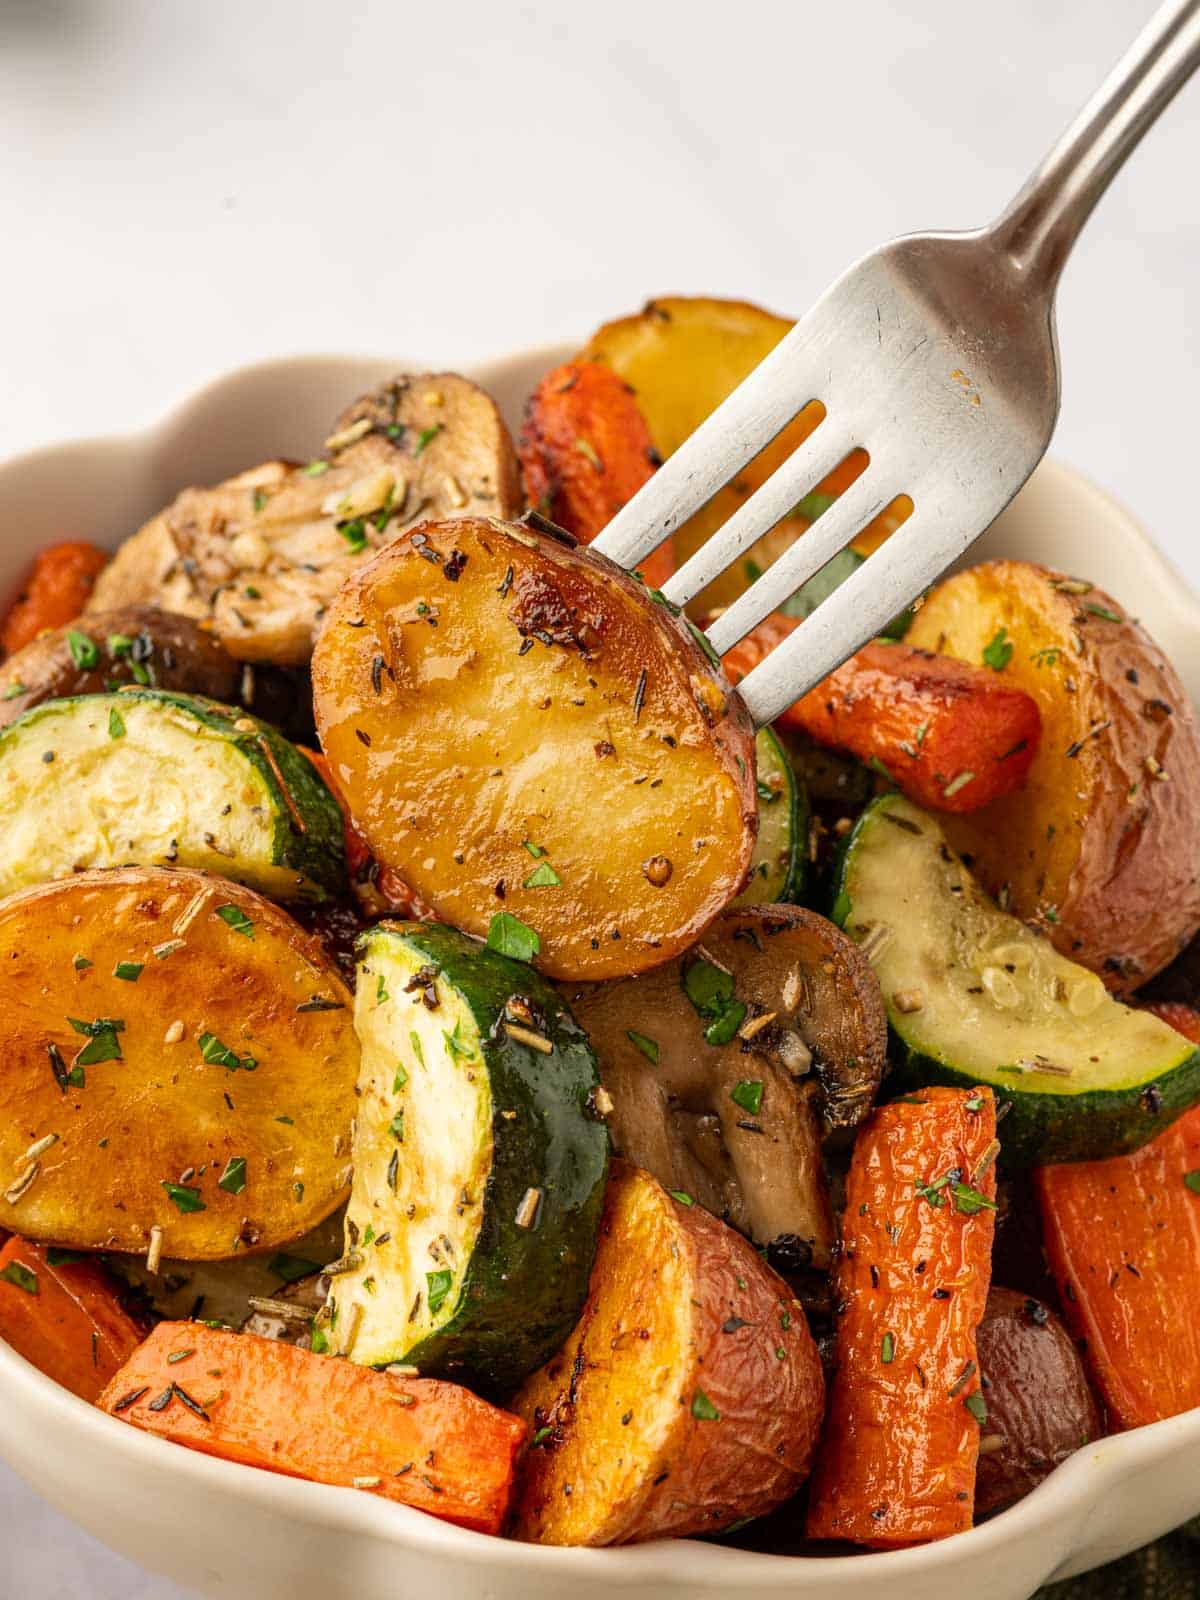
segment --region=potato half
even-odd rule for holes
[[[765,1514],[796,1492],[811,1467],[824,1407],[823,1370],[803,1312],[785,1285],[745,1240],[700,1208],[674,1199],[645,1173],[621,1163],[614,1167],[588,1301],[576,1330],[561,1352],[523,1385],[511,1407],[531,1424],[532,1441],[518,1493],[516,1537],[545,1544],[597,1546],[723,1530],[737,1520]]]
[[[515,514],[522,502],[515,452],[505,424],[488,394],[455,373],[400,377],[354,402],[336,421],[321,457],[305,466],[269,461],[212,488],[188,488],[125,543],[97,581],[87,611],[150,603],[196,618],[209,618],[221,642],[238,659],[293,667],[307,662],[324,610],[342,583],[378,547],[421,518],[463,514]]]
[[[467,518],[427,524],[399,538],[347,583],[330,608],[313,657],[317,725],[337,786],[378,860],[392,869],[448,923],[482,937],[500,912],[538,933],[543,971],[564,978],[605,978],[649,968],[684,949],[746,882],[757,825],[753,731],[745,711],[682,619],[614,565],[525,525]]]
[[[970,568],[939,585],[918,612],[905,642],[974,662],[1003,663],[1000,676],[1038,701],[1043,737],[1024,788],[968,816],[945,818],[946,833],[991,893],[1015,914],[1032,921],[1064,955],[1102,974],[1110,988],[1125,993],[1169,964],[1200,926],[1200,738],[1196,718],[1175,670],[1144,630],[1112,598],[1086,581],[1031,564],[1001,561]]]
[[[320,946],[274,905],[241,886],[196,872],[129,868],[84,874],[13,895],[0,904],[0,1015],[4,1046],[0,1077],[0,1226],[32,1238],[85,1249],[145,1252],[154,1235],[166,1257],[216,1260],[294,1240],[326,1217],[349,1193],[349,1136],[358,1060],[348,993]]]

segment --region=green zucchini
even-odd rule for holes
[[[347,883],[342,820],[338,803],[307,758],[272,727],[242,711],[212,701],[150,688],[43,701],[0,732],[0,896],[86,868],[161,865],[200,869],[240,882],[275,900],[319,901],[341,891]]]
[[[774,731],[765,726],[756,735],[756,757],[759,829],[747,886],[732,904],[740,906],[796,901],[801,897],[805,884],[807,861],[808,809],[806,793]]]
[[[938,820],[894,792],[872,802],[849,835],[838,865],[834,919],[865,949],[882,987],[903,1084],[989,1085],[1010,1108],[1000,1130],[1004,1160],[1010,1167],[1107,1157],[1139,1147],[1200,1098],[1200,1050],[1161,1020],[1113,1000],[1095,974],[1058,954],[1049,942],[988,900],[960,859],[948,848]]]
[[[597,1237],[608,1162],[608,1130],[594,1102],[600,1079],[589,1042],[555,991],[529,968],[450,928],[435,924],[391,923],[371,928],[360,940],[355,1022],[363,1053],[353,1152],[354,1176],[346,1223],[347,1258],[317,1325],[317,1343],[364,1365],[411,1364],[423,1373],[467,1376],[492,1390],[510,1389],[560,1347],[584,1304]]]

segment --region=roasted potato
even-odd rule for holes
[[[886,1061],[887,1028],[879,986],[859,949],[824,918],[795,906],[757,906],[723,912],[690,953],[653,971],[615,983],[563,986],[573,1013],[592,1041],[613,1106],[608,1121],[616,1150],[653,1174],[668,1190],[684,1192],[760,1244],[772,1246],[795,1267],[830,1265],[834,1236],[822,1155],[824,1129],[851,1126],[869,1111]]]
[[[523,1385],[511,1405],[533,1431],[517,1496],[515,1535],[523,1540],[557,1545],[615,1545],[664,1536],[721,1531],[734,1522],[771,1511],[797,1490],[811,1468],[823,1410],[825,1381],[803,1313],[785,1285],[742,1238],[702,1209],[670,1196],[645,1173],[618,1163],[611,1181],[591,1289],[580,1323],[561,1352]]]
[[[0,1203],[0,1225],[31,1238],[87,1250],[146,1251],[192,1260],[229,1257],[295,1240],[334,1210],[349,1193],[349,1133],[358,1060],[347,991],[319,945],[271,903],[239,885],[193,872],[127,868],[86,874],[21,892],[0,903],[0,1013],[5,1019],[5,1051],[0,1073],[0,1169],[7,1185]]]
[[[0,727],[14,721],[27,710],[49,699],[94,693],[129,684],[149,684],[174,691],[202,695],[229,705],[241,702],[243,670],[214,635],[189,617],[138,605],[111,612],[93,612],[66,626],[44,633],[7,659],[0,670]]]
[[[1062,1322],[1043,1302],[1006,1288],[991,1287],[984,1318],[977,1331],[977,1348],[987,1415],[981,1436],[975,1495],[976,1516],[984,1515],[1022,1498],[1074,1452],[1103,1433],[1100,1411],[1089,1387],[1080,1355]]]
[[[306,663],[324,611],[343,582],[379,547],[422,517],[516,513],[522,500],[513,443],[494,404],[482,390],[454,373],[401,377],[350,406],[339,418],[320,458],[303,467],[271,461],[212,488],[189,488],[124,544],[97,582],[87,608],[94,611],[150,603],[200,619],[211,618],[220,639],[239,660],[294,666]]]
[[[582,352],[580,360],[608,364],[632,388],[659,457],[668,457],[779,343],[793,323],[745,302],[702,298],[670,297],[650,301],[639,314],[603,325]],[[814,401],[728,485],[674,535],[676,563],[681,563],[705,542],[823,420],[824,409]],[[842,492],[866,467],[868,456],[858,449],[829,476],[808,500],[747,552],[750,571],[768,565],[804,531],[824,499]],[[729,604],[747,585],[747,568],[740,562],[707,587],[695,601],[696,614]],[[865,553],[877,547],[904,517],[898,508],[890,505],[853,543]]]
[[[1169,963],[1200,925],[1200,736],[1193,711],[1173,666],[1139,625],[1111,598],[1087,582],[1026,563],[999,561],[971,568],[939,584],[917,614],[905,643],[996,666],[1000,678],[1034,696],[1042,717],[1042,740],[1024,788],[966,817],[947,820],[947,834],[989,890],[1017,915],[1036,924],[1063,954],[1101,974],[1118,994],[1136,987]]]
[[[757,825],[753,733],[748,717],[682,619],[609,562],[525,525],[467,518],[424,525],[398,539],[347,582],[329,609],[313,659],[316,718],[334,782],[373,852],[446,922],[481,936],[499,912],[540,936],[540,967],[551,976],[575,979],[619,976],[661,963],[685,948],[746,881]]]

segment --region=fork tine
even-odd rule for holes
[[[595,539],[590,548],[631,569],[729,481],[817,395],[822,375],[812,359],[812,313],[800,322],[659,469]]]
[[[787,638],[739,684],[738,690],[758,725],[769,722],[838,667],[852,653],[873,638],[920,595],[971,545],[980,530],[962,522],[958,506],[940,510],[919,503],[907,521]]]
[[[661,588],[666,599],[683,606],[781,520],[844,459],[853,446],[851,440],[826,419],[688,561]]]
[[[859,533],[894,497],[893,490],[879,486],[883,479],[873,463],[802,536],[797,539],[707,630],[708,640],[719,655],[725,653],[771,612],[779,607]]]

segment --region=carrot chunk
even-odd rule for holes
[[[649,430],[631,389],[610,367],[592,362],[569,362],[544,377],[528,403],[518,449],[528,501],[584,543],[590,543],[653,474],[657,461]],[[659,587],[675,568],[669,540],[640,564],[648,586]]]
[[[397,1377],[286,1344],[190,1322],[162,1323],[107,1386],[98,1403],[101,1409],[133,1425],[203,1453],[290,1476],[363,1490],[471,1529],[496,1534],[505,1522],[513,1487],[516,1460],[525,1438],[525,1423],[453,1383]]]
[[[1032,697],[999,681],[997,673],[946,657],[891,644],[874,643],[863,648],[778,719],[781,725],[804,731],[820,743],[845,750],[883,771],[914,803],[943,812],[970,812],[1021,786],[1041,739],[1040,713]],[[799,620],[774,613],[723,658],[726,672],[734,684],[800,624]]]
[[[0,1253],[0,1336],[40,1371],[84,1400],[93,1401],[142,1341],[145,1330],[123,1309],[115,1283],[97,1262],[62,1251],[49,1250],[13,1235]]]
[[[994,1224],[996,1117],[991,1091],[930,1088],[879,1108],[858,1134],[847,1183],[842,1255],[836,1270],[836,1371],[810,1495],[807,1528],[809,1538],[846,1540],[878,1548],[891,1548],[947,1536],[971,1526],[980,1428],[987,1415],[977,1366],[976,1333],[987,1303]]]
[[[96,577],[110,559],[109,553],[83,541],[68,541],[52,545],[38,555],[17,599],[0,625],[0,647],[6,655],[16,652],[44,631],[70,623],[83,611]]]
[[[1080,1344],[1094,1383],[1108,1409],[1111,1427],[1128,1430],[1200,1406],[1200,1107],[1194,1107],[1143,1148],[1131,1154],[1102,1161],[1048,1166],[1035,1174],[1048,1261],[1059,1288],[1065,1320]]]

